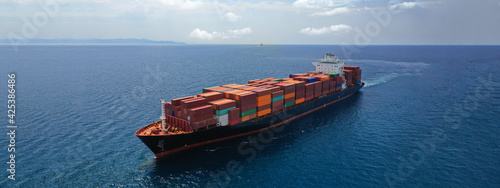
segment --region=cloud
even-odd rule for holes
[[[419,4],[416,2],[404,2],[402,3],[394,4],[389,7],[391,9],[410,9],[414,8]]]
[[[309,15],[312,16],[328,16],[336,14],[348,13],[352,11],[346,7],[341,7],[339,8],[335,8],[329,11],[321,12],[317,12]]]
[[[228,12],[224,14],[224,16],[228,21],[233,22],[237,21],[237,20],[241,19],[241,16],[238,15],[232,12]]]
[[[187,0],[159,0],[160,3],[174,9],[179,9],[183,10],[190,9],[194,9],[202,7],[204,3],[202,1],[194,0],[195,1]]]
[[[296,0],[292,5],[296,7],[305,8],[315,8],[334,7],[342,6],[345,5],[350,4],[355,0]]]
[[[189,35],[190,37],[205,40],[211,40],[217,38],[224,39],[228,39],[239,38],[245,35],[252,33],[252,29],[248,27],[245,27],[247,28],[232,30],[228,30],[225,32],[218,32],[216,31],[210,32],[197,28],[192,31]]]
[[[199,38],[205,40],[210,40],[214,38],[213,35],[214,34],[208,33],[208,32],[204,30],[199,30],[201,29],[197,28],[191,32],[189,36],[195,38]]]
[[[318,28],[314,28],[308,27],[300,30],[299,33],[310,35],[321,35],[333,32],[340,33],[338,32],[343,32],[352,30],[352,27],[344,24],[340,24],[338,25],[334,25],[327,27]]]

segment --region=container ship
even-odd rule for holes
[[[164,156],[188,149],[225,140],[256,133],[279,126],[356,94],[365,85],[361,80],[361,69],[357,66],[346,66],[334,54],[326,54],[324,58],[312,63],[317,70],[304,73],[290,74],[289,78],[271,78],[251,80],[246,84],[229,84],[204,88],[200,94],[174,99],[169,102],[161,101],[162,114],[159,120],[143,127],[136,131],[135,135],[158,157]]]

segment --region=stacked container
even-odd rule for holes
[[[306,101],[311,100],[314,98],[315,84],[313,83],[307,83],[309,84],[305,84],[305,99]]]
[[[294,84],[286,83],[278,83],[277,86],[280,86],[280,89],[284,91],[283,96],[284,94],[284,106],[285,108],[291,106],[293,106],[295,103],[295,86]]]
[[[257,107],[257,115],[258,117],[266,115],[270,113],[271,113],[271,104],[272,100],[271,93],[271,89],[266,88],[262,88],[260,89],[252,91],[255,92],[257,99],[257,103],[256,101]]]
[[[291,84],[292,82],[295,86],[295,104],[299,104],[304,102],[305,100],[305,82],[301,81],[290,81]]]
[[[319,81],[319,82],[312,83],[314,84],[314,97],[316,98],[322,95],[322,82]]]
[[[207,99],[202,97],[193,97],[187,99],[179,100],[175,99],[171,101],[174,104],[179,104],[180,108],[179,112],[176,115],[176,117],[187,120],[193,129],[196,130],[203,128],[209,128],[207,127],[216,123],[216,121],[213,117],[212,112],[210,105],[207,105]]]
[[[283,109],[284,105],[284,91],[278,89],[277,91],[272,92],[271,97],[273,98],[271,99],[272,105],[272,111],[275,112],[280,110]]]
[[[329,91],[330,81],[330,79],[322,81],[321,80],[322,84],[322,95],[328,95]]]
[[[344,82],[344,79],[341,77],[335,77],[334,79],[336,83],[335,87],[335,91],[340,91],[342,87],[342,82]]]
[[[351,70],[352,72],[352,79],[354,84],[359,84],[361,81],[361,69],[359,69],[359,66],[344,66],[344,69]]]
[[[334,93],[336,90],[336,81],[332,78],[329,82],[329,93]]]
[[[240,110],[239,108],[235,108],[228,111],[228,117],[229,125],[234,125],[239,123],[240,122],[240,118],[239,113],[240,115]]]
[[[346,86],[349,87],[352,85],[352,75],[353,71],[352,70],[348,70],[344,69],[344,75],[346,82]]]
[[[218,125],[219,126],[225,126],[229,124],[229,122],[228,111],[236,108],[236,101],[231,99],[221,99],[217,100],[208,102],[211,106],[213,110],[212,113],[215,117],[217,119]]]
[[[235,100],[236,100],[236,105],[240,110],[241,123],[242,122],[243,122],[256,117],[257,107],[256,109],[257,96],[254,92],[246,91],[241,91],[243,92],[238,92],[233,95],[229,95],[229,97]]]

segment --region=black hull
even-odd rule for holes
[[[216,127],[191,133],[185,134],[162,136],[138,136],[141,141],[154,153],[156,157],[159,157],[178,152],[179,151],[196,147],[207,144],[243,136],[278,126],[308,114],[356,94],[364,85],[363,83],[350,88],[345,89],[336,93],[318,98],[314,100],[300,104],[294,107],[268,117],[254,121],[247,121],[231,126],[226,126]]]

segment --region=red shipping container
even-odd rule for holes
[[[259,79],[255,79],[257,80],[252,80],[248,81],[248,84],[256,83],[260,81]]]
[[[207,104],[207,100],[204,98],[195,98],[191,99],[183,100],[180,102],[180,106],[183,108],[184,108],[188,109],[197,107],[202,106]]]
[[[272,86],[268,88],[271,90],[270,93],[275,93],[273,92],[281,91],[280,87],[278,86]]]
[[[221,110],[233,107],[237,106],[236,105],[236,101],[231,99],[218,99],[220,100],[211,101],[207,103],[211,104],[213,109],[217,110]]]
[[[257,107],[257,111],[260,111],[271,108],[271,103],[269,104],[267,104],[260,107]]]
[[[345,69],[350,70],[355,70],[359,69],[359,66],[344,66],[344,70],[347,70]]]
[[[210,125],[214,125],[216,123],[216,119],[212,118],[210,119],[209,119],[197,122],[193,122],[191,123],[191,127],[196,130],[198,130],[198,129],[206,127]]]
[[[314,98],[314,95],[307,95],[305,98],[306,102],[308,100],[310,100]]]
[[[247,100],[245,101],[237,101],[237,107],[248,106],[256,106],[257,101],[255,100]]]
[[[246,93],[241,93],[236,96],[236,99],[242,101],[252,100],[256,101],[257,97],[258,96],[254,93],[252,92],[248,92]]]
[[[314,85],[315,83],[314,97],[318,97],[322,95],[322,82],[315,82]]]
[[[278,111],[284,108],[284,105],[282,104],[276,104],[278,105],[273,105],[271,110],[274,111],[272,112]]]
[[[226,90],[228,90],[228,88],[224,87],[222,87],[218,86],[220,87],[209,88],[205,89],[205,91],[206,93],[211,92],[218,92]]]
[[[235,108],[228,111],[228,120],[240,119],[239,114],[240,114],[240,110],[239,108]]]
[[[256,94],[258,98],[258,96],[262,96],[266,95],[271,94],[271,89],[267,88],[261,88],[263,89],[255,90],[254,91]]]
[[[196,116],[204,114],[212,114],[213,112],[212,105],[203,105],[205,106],[196,107],[198,108],[187,109],[187,115],[192,116]]]
[[[239,123],[240,123],[240,119],[238,118],[239,119],[229,120],[229,125],[232,125],[230,126],[235,125]]]
[[[188,121],[192,122],[196,122],[206,120],[210,118],[213,118],[213,114],[211,113],[207,113],[209,114],[203,114],[195,116],[189,116],[187,117]]]
[[[171,102],[174,106],[180,106],[180,101],[187,99],[190,99],[195,97],[193,96],[190,96],[186,97],[179,98],[175,99],[172,99]]]
[[[215,100],[224,98],[223,97],[223,94],[219,92],[207,92],[205,93],[196,95],[199,97],[202,97],[207,99],[207,101],[211,101]]]
[[[247,111],[252,109],[256,109],[256,104],[252,104],[250,105],[242,106],[238,106],[238,109],[239,107],[241,112]]]
[[[294,97],[290,97],[292,98],[288,98],[283,100],[285,104],[286,103],[290,102],[295,101],[295,98]]]
[[[279,91],[273,92],[271,97],[274,98],[276,97],[283,96],[284,92],[281,90]]]

